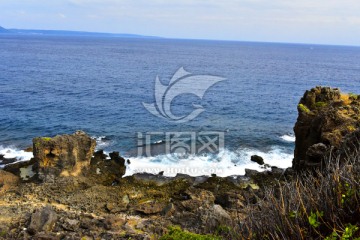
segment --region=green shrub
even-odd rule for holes
[[[323,215],[323,212],[319,212],[317,210],[314,214],[314,212],[311,212],[310,216],[308,218],[309,223],[312,227],[316,228],[320,226],[319,217],[320,219]]]
[[[0,237],[6,237],[4,236],[8,233],[4,230],[1,230],[0,233]]]
[[[298,108],[301,112],[307,113],[307,114],[311,112],[309,108],[302,104],[300,104],[299,103]]]
[[[359,230],[359,227],[356,226],[351,224],[347,224],[344,230],[334,230],[330,235],[325,238],[325,240],[337,240],[339,239],[344,240],[348,240],[352,239],[356,240],[360,240],[360,238],[354,238],[355,233]],[[339,233],[341,234],[342,233],[341,237],[339,234]]]
[[[324,107],[328,105],[326,102],[323,102],[319,101],[321,102],[316,102],[315,105],[315,107],[320,108]]]
[[[160,240],[221,240],[221,238],[215,236],[209,235],[202,235],[193,233],[183,230],[179,227],[178,226],[174,226],[169,228],[169,232],[161,237]]]
[[[357,100],[359,96],[359,95],[352,93],[350,93],[348,94],[350,99],[355,100]]]

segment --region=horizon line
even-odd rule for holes
[[[116,38],[116,36],[110,36],[113,35],[127,35],[132,36],[135,38],[151,38],[175,40],[181,40],[214,41],[233,42],[258,43],[281,44],[307,45],[324,46],[352,47],[360,47],[360,45],[344,44],[319,43],[305,42],[296,42],[274,41],[270,41],[249,40],[217,39],[198,38],[178,37],[167,37],[155,35],[146,35],[134,33],[118,33],[112,32],[90,31],[75,30],[53,29],[34,29],[12,28],[6,28],[0,25],[0,27],[8,31],[20,30],[27,31],[44,31],[63,32],[76,33],[99,34],[111,35],[106,37],[112,37]],[[16,32],[12,34],[22,34]],[[66,37],[68,35],[60,35]],[[89,37],[94,37],[92,36],[86,36]],[[36,36],[41,36],[40,34]]]

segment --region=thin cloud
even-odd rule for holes
[[[123,0],[59,0],[55,1],[41,0],[0,0],[0,24],[6,27],[27,28],[45,28],[110,32],[127,32],[148,35],[154,35],[179,38],[204,38],[238,40],[309,42],[319,43],[348,44],[360,45],[360,15],[360,1],[356,0],[275,0],[271,1],[265,0],[229,0],[225,1],[213,0]],[[20,15],[20,10],[27,14]],[[324,37],[320,40],[319,35]],[[65,17],[69,21],[64,21]]]
[[[61,18],[66,18],[66,15],[61,13],[60,13],[57,15]]]

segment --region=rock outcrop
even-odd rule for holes
[[[50,178],[56,176],[70,176],[68,175],[76,176],[80,174],[84,168],[87,168],[90,164],[91,158],[96,146],[96,141],[88,136],[85,132],[79,131],[71,135],[59,135],[53,138],[43,137],[34,138],[33,141],[34,157],[36,162],[35,167],[36,170],[39,174],[39,178],[43,180],[48,177]]]
[[[254,156],[251,156],[251,161],[258,163],[260,165],[264,165],[264,159],[260,156],[256,155],[252,155]]]
[[[126,171],[125,163],[125,159],[120,156],[119,152],[113,152],[109,154],[110,159],[108,159],[108,155],[104,154],[103,150],[98,150],[100,151],[95,152],[93,157],[91,160],[91,165],[87,173],[87,177],[92,177],[97,180],[95,181],[106,185],[113,185],[117,184],[122,177]]]
[[[101,150],[94,153],[95,141],[83,132],[78,132],[72,135],[63,135],[52,138],[34,138],[34,158],[30,161],[8,165],[3,169],[14,173],[0,171],[0,232],[0,239],[60,239],[158,239],[167,232],[169,226],[177,225],[189,231],[207,235],[224,226],[232,226],[245,218],[247,203],[256,204],[258,194],[262,194],[258,182],[263,185],[278,184],[278,179],[283,179],[286,174],[273,172],[263,173],[255,173],[247,177],[233,177],[221,178],[214,175],[210,177],[204,176],[196,177],[180,174],[173,178],[167,177],[162,174],[140,174],[124,177],[126,160],[120,156],[119,152],[113,152],[107,155]],[[37,174],[33,176],[26,170],[34,170]],[[229,239],[224,231],[224,239]],[[38,182],[37,175],[43,180]],[[24,180],[19,180],[21,175]]]
[[[345,141],[350,135],[358,130],[360,125],[360,97],[353,94],[342,94],[339,89],[326,87],[317,87],[305,92],[299,103],[298,108],[298,118],[294,128],[296,139],[293,164],[293,168],[297,170],[313,166],[320,166],[324,158],[331,152],[338,152],[343,151],[343,146]]]
[[[19,181],[19,178],[11,173],[6,171],[0,170],[0,195],[12,189],[16,188],[17,185]]]

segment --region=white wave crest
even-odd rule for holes
[[[286,134],[288,135],[284,135],[280,137],[281,139],[287,142],[295,142],[296,139],[294,135],[290,134]]]
[[[27,161],[29,160],[33,157],[33,153],[31,152],[25,152],[24,150],[20,150],[14,147],[10,146],[6,147],[2,146],[0,146],[0,155],[4,155],[5,158],[16,158],[17,160],[17,162],[23,161]]]
[[[105,148],[109,146],[111,142],[112,141],[107,140],[106,137],[107,136],[92,136],[92,138],[96,140],[96,150],[104,149]]]
[[[264,158],[264,162],[272,166],[276,166],[280,168],[286,168],[291,167],[292,163],[293,154],[287,152],[286,150],[279,147],[273,147],[270,151],[264,152],[254,149],[249,149],[245,148],[234,151],[231,151],[224,149],[215,155],[191,155],[186,158],[177,158],[176,155],[161,155],[150,157],[134,157],[130,158],[130,164],[127,164],[127,168],[125,176],[130,176],[137,173],[146,173],[157,174],[163,171],[165,176],[172,177],[179,173],[186,174],[192,176],[199,176],[215,174],[218,176],[224,177],[236,175],[245,175],[245,168],[261,171],[265,170],[256,163],[250,161],[252,155],[258,155]]]

